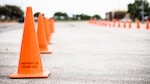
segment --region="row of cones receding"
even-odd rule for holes
[[[107,26],[112,27],[110,26],[115,27],[116,25],[114,24],[118,23],[118,26],[116,27],[120,28],[121,26],[121,25],[120,21],[114,20],[112,22],[110,21],[105,21],[93,20],[89,20],[89,23],[102,25],[103,26]],[[137,23],[136,28],[139,29],[141,28],[140,24],[140,20],[137,20],[136,23],[136,25]],[[150,29],[149,22],[149,20],[146,20],[146,24],[145,27],[146,29]],[[128,28],[132,28],[132,21],[128,21]],[[123,23],[123,27],[126,28],[127,27],[127,23],[125,20]]]
[[[42,14],[39,14],[38,17],[38,27],[37,34],[35,30],[35,29],[33,13],[32,14],[32,9],[31,7],[27,7],[26,11],[26,15],[24,23],[24,28],[22,40],[20,56],[18,68],[18,71],[9,76],[11,78],[47,78],[49,75],[50,74],[49,71],[43,71],[41,57],[40,58],[40,53],[45,53],[49,54],[52,52],[48,51],[48,49],[47,44],[51,43],[50,41],[50,37],[51,35],[54,31],[53,19],[48,20],[47,18],[42,16]]]

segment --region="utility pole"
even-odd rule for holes
[[[142,0],[142,6],[141,4],[142,11],[141,12],[142,22],[144,22],[144,1]]]

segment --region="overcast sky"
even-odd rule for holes
[[[59,11],[61,12],[65,12],[69,15],[71,16],[73,14],[80,14],[82,13],[90,15],[98,14],[102,16],[103,18],[105,17],[105,13],[110,11],[115,10],[121,9],[122,10],[127,9],[127,4],[132,3],[135,1],[133,0],[0,0],[0,5],[10,4],[11,5],[16,5],[20,7],[21,7],[21,8],[24,12],[26,11],[26,7],[31,6],[34,14],[36,12],[41,12],[45,14],[46,17],[52,17],[54,13]],[[150,0],[147,1],[150,2]]]

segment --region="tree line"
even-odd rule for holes
[[[144,7],[144,19],[150,19],[150,9],[149,2],[147,0],[136,0],[132,3],[129,3],[128,6],[128,12],[130,15],[130,17],[134,22],[136,18],[137,19],[142,20],[142,14],[141,16],[142,12],[142,1],[143,1]]]
[[[18,20],[24,18],[24,13],[22,9],[21,11],[21,8],[15,5],[10,5],[6,4],[8,5],[0,6],[0,20]],[[69,17],[67,13],[60,12],[56,12],[55,14],[54,12],[53,18],[56,20],[88,20],[92,18],[95,19],[101,19],[101,18],[98,14],[93,16],[91,16],[84,14],[75,14],[71,16],[73,17]],[[34,17],[36,17],[37,18],[39,13],[41,12],[36,12],[35,14],[34,12]]]
[[[142,18],[142,1],[143,1],[144,5],[144,18],[146,19],[150,19],[150,9],[149,2],[146,0],[135,0],[133,3],[129,3],[128,6],[128,11],[127,11],[130,15],[130,17],[132,20],[139,19],[141,20]],[[15,20],[13,19],[17,20],[21,18],[24,18],[24,11],[19,7],[15,5],[7,5],[9,4],[2,6],[0,4],[0,20]],[[97,19],[102,19],[100,15],[98,14],[96,14],[92,16],[85,14],[74,14],[71,16],[67,16],[69,15],[65,12],[61,12],[59,11],[55,13],[54,12],[53,18],[56,20],[82,20]],[[41,12],[36,12],[35,14],[34,12],[34,17],[38,17],[38,14]]]
[[[98,19],[96,20],[102,19],[100,15],[96,14],[92,16],[85,14],[73,14],[70,18],[67,13],[61,12],[56,12],[53,17],[55,20],[85,20],[94,19]]]
[[[0,19],[8,20],[12,20],[20,18],[23,18],[24,14],[24,13],[21,9],[20,7],[13,5],[3,5],[5,6],[0,6]]]
[[[75,14],[71,16],[70,17],[67,13],[63,12],[56,12],[55,14],[54,12],[53,18],[56,20],[62,20],[60,21],[65,20],[65,21],[68,20],[84,20],[95,19],[99,20],[97,19],[102,19],[100,15],[96,14],[92,16],[91,16],[84,14]],[[37,12],[34,14],[34,18],[35,16],[37,18],[39,13],[41,12]],[[43,15],[44,15],[44,14],[43,13]]]

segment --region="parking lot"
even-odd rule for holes
[[[2,23],[0,25],[0,83],[3,84],[61,84],[150,84],[150,30],[146,30],[143,28],[139,29],[133,28],[130,29],[126,28],[113,28],[90,24],[86,21],[72,21],[68,22],[55,22],[55,31],[52,35],[51,40],[52,44],[48,45],[49,50],[52,51],[52,54],[41,54],[43,69],[50,71],[51,75],[47,78],[23,79],[10,79],[8,76],[17,70],[19,58],[21,45],[23,29],[23,24],[17,23],[6,23],[8,24]]]

